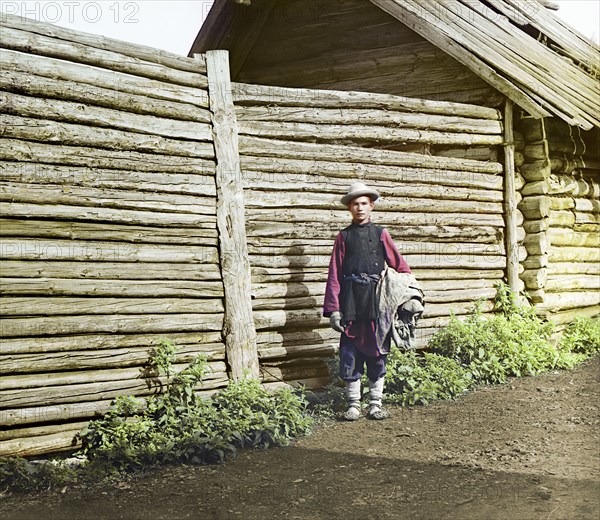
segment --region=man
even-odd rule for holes
[[[348,407],[343,417],[347,420],[357,420],[361,413],[361,379],[366,364],[369,383],[369,403],[368,418],[378,420],[387,418],[387,413],[382,407],[382,401],[386,360],[390,345],[390,336],[380,345],[376,339],[377,304],[375,294],[377,283],[386,264],[400,273],[411,273],[410,268],[398,251],[387,230],[372,223],[371,218],[375,200],[379,199],[379,193],[363,183],[353,183],[345,196],[341,197],[341,203],[347,207],[352,217],[352,224],[340,232],[336,238],[330,263],[324,303],[324,316],[329,317],[331,327],[341,333],[340,344],[340,377],[346,382],[346,394]]]

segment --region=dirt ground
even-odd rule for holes
[[[289,447],[260,451],[244,451],[233,461],[217,466],[171,466],[129,482],[43,494],[3,496],[0,502],[0,515],[3,520],[140,519],[354,519],[567,520],[592,520],[600,518],[600,386],[600,360],[599,356],[575,370],[513,380],[506,385],[480,388],[455,402],[440,402],[412,409],[392,408],[389,420],[378,422],[362,419],[354,423],[331,423]]]

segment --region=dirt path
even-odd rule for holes
[[[600,386],[600,358],[596,358],[576,370],[515,380],[507,385],[481,388],[455,402],[441,402],[411,410],[393,408],[387,422],[332,423],[290,447],[260,452],[244,452],[234,461],[221,466],[198,467],[180,466],[167,468],[132,482],[89,489],[70,489],[62,493],[4,497],[0,503],[0,515],[3,520],[142,519],[362,519],[559,520],[591,520],[600,518]]]

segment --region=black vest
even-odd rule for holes
[[[353,223],[342,231],[345,247],[342,269],[344,280],[341,287],[340,298],[340,309],[345,322],[366,320],[370,321],[376,318],[375,292],[377,280],[371,279],[365,283],[364,277],[358,281],[353,281],[348,277],[364,275],[380,275],[385,266],[385,255],[381,237],[383,227],[369,223],[361,225]]]
[[[362,225],[353,223],[342,231],[345,245],[345,251],[343,263],[343,275],[367,273],[365,274],[379,274],[383,271],[385,259],[383,245],[381,242],[382,227],[370,222]]]

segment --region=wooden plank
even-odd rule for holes
[[[142,269],[139,262],[104,262],[27,260],[2,260],[1,270],[3,274],[9,274],[14,278],[60,278],[65,279],[72,278],[126,280],[176,280],[180,281],[191,280],[221,280],[221,272],[218,264],[180,263],[162,263],[144,262]]]
[[[1,135],[8,138],[29,140],[40,142],[111,149],[153,153],[156,152],[171,155],[188,157],[213,158],[215,153],[211,142],[191,142],[154,135],[148,135],[119,130],[30,118],[0,114],[0,127],[2,131]]]
[[[210,114],[208,110],[197,105],[152,97],[148,94],[127,92],[127,94],[112,89],[81,82],[50,78],[19,70],[0,70],[0,88],[6,91],[33,96],[59,99],[119,110],[139,114],[144,114],[186,121],[194,121],[204,123],[210,122]]]
[[[99,280],[46,278],[13,278],[5,276],[0,279],[0,294],[8,296],[42,295],[63,296],[93,296],[158,298],[163,297],[202,298],[219,298],[223,296],[223,284],[219,281],[181,281],[159,280]],[[144,264],[140,262],[140,269],[144,269]]]
[[[367,92],[315,89],[306,89],[238,83],[232,83],[233,98],[236,105],[252,105],[259,104],[266,105],[334,108],[341,108],[382,109],[467,117],[496,120],[500,120],[500,113],[495,109],[469,104],[430,100]]]
[[[104,68],[112,71],[135,75],[174,84],[202,89],[207,87],[208,81],[206,76],[198,72],[194,73],[189,71],[173,69],[156,63],[150,63],[110,50],[100,49],[70,41],[61,40],[11,27],[4,25],[0,34],[0,45],[4,48],[80,63]]]
[[[219,314],[204,314],[166,315],[160,314],[132,315],[89,315],[21,318],[10,318],[0,320],[0,331],[2,336],[8,338],[22,338],[32,336],[55,335],[92,334],[98,333],[135,334],[189,332],[218,331],[222,329],[223,315]]]
[[[213,175],[170,173],[161,173],[138,171],[131,171],[116,169],[94,168],[83,166],[70,166],[29,162],[0,161],[0,180],[23,183],[69,186],[86,186],[94,188],[113,189],[155,193],[161,192],[210,197],[216,197],[216,190]]]
[[[504,208],[506,225],[505,229],[505,233],[507,264],[506,266],[508,286],[514,294],[518,293],[519,268],[518,255],[517,224],[516,214],[517,210],[515,183],[514,146],[513,123],[513,102],[508,99],[505,101],[504,114],[504,147],[505,169],[505,197]]]
[[[239,181],[241,177],[238,144],[238,135],[234,107],[230,95],[231,91],[228,51],[209,51],[206,56],[207,71],[209,79],[210,108],[212,115],[215,154],[217,158],[216,183],[217,187],[217,223],[221,248],[221,265],[225,298],[225,313],[223,326],[228,362],[233,378],[258,377],[258,357],[256,343],[256,332],[252,315],[250,284],[250,265],[247,248],[245,228],[244,194]]]
[[[87,84],[112,90],[117,97],[123,93],[148,96],[169,101],[187,103],[204,108],[208,108],[208,95],[206,90],[178,85],[109,70],[84,64],[47,57],[41,57],[25,52],[20,52],[7,49],[1,49],[3,70],[25,73],[20,81],[24,81],[26,75],[31,74],[61,80]]]
[[[134,58],[176,69],[196,73],[205,73],[205,65],[204,60],[198,61],[167,51],[142,45],[62,27],[32,19],[14,15],[4,12],[0,21],[0,26],[13,28],[57,39],[80,44],[99,49],[113,51]]]
[[[251,136],[239,135],[239,149],[242,156],[271,157],[290,159],[325,161],[336,161],[346,163],[361,163],[375,165],[403,166],[441,170],[448,170],[499,174],[503,172],[503,168],[501,164],[493,162],[447,157],[439,157],[422,154],[361,147],[267,139]]]
[[[135,350],[139,348],[149,348],[158,346],[166,337],[175,343],[179,349],[185,349],[190,347],[212,343],[220,343],[222,339],[220,330],[212,332],[208,331],[192,332],[170,332],[167,336],[160,334],[106,334],[74,335],[27,338],[16,337],[12,338],[2,338],[1,343],[2,353],[7,355],[16,354],[26,354],[63,352],[83,352],[87,350]]]
[[[100,208],[105,207],[110,208],[132,210],[148,210],[157,212],[203,214],[211,216],[216,215],[215,198],[195,195],[184,195],[169,193],[150,193],[138,190],[116,190],[100,188],[73,186],[63,187],[50,184],[39,184],[13,183],[4,181],[0,183],[0,201],[11,203],[27,203],[34,204],[87,206]]]
[[[40,142],[3,138],[0,142],[0,158],[10,161],[28,162],[33,163],[43,172],[46,164],[50,164],[63,166],[97,168],[119,170],[130,172],[146,172],[187,173],[205,176],[214,175],[215,165],[214,160],[168,155],[170,154],[143,153],[132,151],[101,149],[82,146],[65,146],[61,144],[49,144]]]
[[[200,122],[186,121],[146,114],[142,115],[115,109],[45,97],[39,98],[0,91],[0,110],[4,113],[19,116],[81,124],[106,128],[111,128],[144,134],[157,135],[172,138],[200,141],[212,141],[212,136],[210,124]]]
[[[62,240],[34,239],[28,238],[20,239],[11,237],[2,239],[0,246],[0,258],[8,260],[65,260],[69,261],[78,260],[86,261],[131,262],[167,262],[172,263],[181,262],[214,264],[219,262],[219,255],[216,247],[204,246],[196,246],[188,247],[173,245],[151,244],[139,244],[123,242],[109,242],[78,240]],[[145,268],[140,263],[140,269]]]

